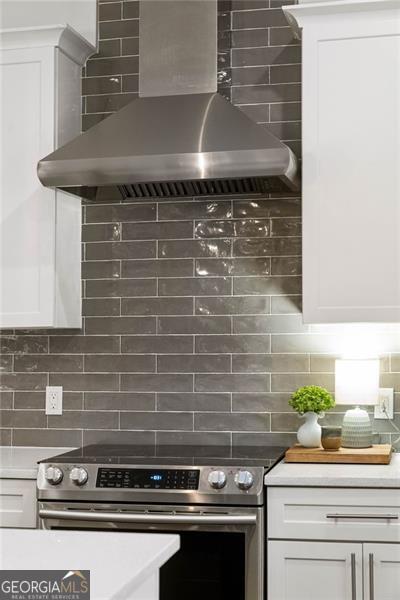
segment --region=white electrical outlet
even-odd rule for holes
[[[378,404],[374,408],[374,419],[393,419],[394,413],[394,392],[393,388],[379,388],[379,397]]]
[[[62,396],[63,390],[62,386],[46,386],[46,415],[62,415]]]

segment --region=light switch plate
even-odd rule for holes
[[[46,389],[46,411],[45,411],[47,415],[62,415],[62,396],[63,390],[62,386],[47,386]]]
[[[378,403],[374,408],[374,419],[393,419],[394,413],[394,392],[393,388],[379,388],[379,399]]]

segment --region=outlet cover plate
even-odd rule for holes
[[[378,403],[374,408],[374,419],[393,419],[394,413],[394,392],[393,388],[379,388],[379,399]],[[386,412],[382,409],[386,405]]]
[[[46,386],[46,415],[62,415],[62,396],[63,390],[62,386]]]

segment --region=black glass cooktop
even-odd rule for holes
[[[236,447],[224,446],[196,446],[182,445],[178,446],[170,445],[159,446],[145,445],[123,445],[95,444],[87,446],[56,456],[50,457],[39,462],[46,462],[69,463],[74,462],[82,464],[96,463],[114,465],[122,464],[127,465],[183,465],[214,466],[212,465],[259,466],[269,468],[278,460],[283,457],[286,448],[278,446],[240,446]]]

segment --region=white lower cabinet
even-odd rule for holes
[[[267,493],[268,519],[267,531],[268,535],[267,559],[268,563],[267,600],[400,600],[400,489],[392,489],[269,487]]]
[[[36,508],[36,480],[6,479],[0,479],[0,528],[36,528],[37,513]]]
[[[268,600],[363,600],[362,587],[363,583],[362,572],[362,545],[347,543],[329,543],[290,541],[270,541],[268,545]]]
[[[400,600],[400,544],[373,544],[324,542],[270,541],[268,545],[268,600]]]
[[[364,588],[365,592],[364,596],[365,600],[398,600],[400,597],[400,544],[363,544],[364,570]]]

